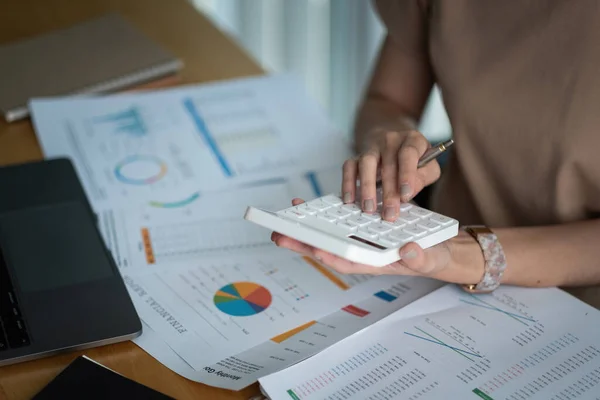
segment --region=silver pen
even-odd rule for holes
[[[453,138],[449,140],[441,143],[434,146],[427,150],[419,160],[417,168],[421,168],[427,164],[431,161],[435,159],[443,153],[450,147],[454,144]],[[379,180],[376,185],[377,190],[382,187],[382,182]]]

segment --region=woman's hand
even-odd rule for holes
[[[429,142],[420,132],[413,130],[385,130],[381,129],[368,135],[368,144],[363,147],[367,150],[357,157],[348,160],[344,163],[343,170],[342,194],[344,203],[353,203],[360,197],[362,210],[369,213],[377,211],[376,183],[379,176],[381,180],[383,189],[383,203],[382,216],[384,220],[393,221],[399,214],[400,203],[409,201],[426,186],[436,181],[440,175],[440,167],[435,159],[417,170],[417,165],[419,160],[430,146]],[[357,193],[357,180],[360,180],[360,193]]]
[[[376,267],[355,263],[339,257],[320,249],[310,246],[278,233],[274,232],[271,238],[279,247],[287,248],[300,254],[312,257],[318,260],[322,263],[343,274],[365,274],[380,275],[384,274],[407,275],[428,277],[454,283],[477,283],[481,279],[484,269],[484,261],[480,247],[470,235],[461,232],[457,237],[433,247],[424,250],[415,243],[408,243],[400,249],[401,260],[383,267]],[[304,202],[300,199],[294,199],[292,204],[297,205]]]

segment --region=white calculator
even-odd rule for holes
[[[457,220],[408,203],[402,203],[399,216],[393,223],[381,219],[381,202],[378,198],[378,210],[374,213],[364,213],[358,204],[345,204],[338,196],[330,194],[315,199],[302,204],[274,212],[248,206],[244,218],[266,228],[354,262],[380,267],[400,260],[399,249],[408,242],[415,242],[425,249],[457,236],[459,224]]]

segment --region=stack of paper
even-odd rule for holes
[[[600,391],[600,311],[555,288],[537,289],[503,287],[491,294],[472,296],[454,286],[448,285],[402,309],[360,332],[334,345],[308,360],[259,380],[263,391],[273,400],[344,399],[354,398],[376,400],[398,399],[551,400],[598,399]]]
[[[46,157],[71,157],[99,219],[101,232],[118,265],[144,326],[143,335],[134,341],[163,364],[189,379],[229,389],[240,389],[273,372],[278,371],[312,355],[393,312],[439,287],[436,281],[401,277],[341,276],[311,260],[277,248],[270,242],[270,233],[242,219],[246,206],[252,205],[275,210],[287,207],[293,197],[310,198],[339,191],[342,162],[350,155],[349,144],[292,78],[283,76],[253,78],[144,93],[88,98],[36,99],[30,103],[35,128]]]

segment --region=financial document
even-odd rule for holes
[[[134,276],[124,273],[123,276],[137,310],[144,322],[160,335],[169,346],[174,350],[194,369],[200,369],[255,346],[270,338],[327,315],[348,305],[355,299],[365,297],[380,290],[390,280],[383,277],[362,277],[337,275],[312,260],[281,250],[268,255],[249,255],[197,260],[192,267],[188,262],[182,266],[171,264],[166,268]]]
[[[175,352],[159,333],[155,332],[150,326],[144,324],[144,334],[134,341],[162,363],[188,379],[214,386],[232,390],[239,390],[255,382],[261,377],[288,367],[319,352],[350,335],[374,323],[404,306],[442,286],[439,282],[422,278],[392,277],[384,284],[380,280],[377,286],[385,288],[380,290],[372,286],[370,294],[360,300],[354,299],[344,306],[320,318],[306,322],[294,328],[264,340],[252,347],[240,352],[234,352],[215,363],[192,367],[184,357]],[[358,284],[368,277],[339,277],[350,280],[349,284]]]
[[[74,162],[88,195],[94,206],[141,202],[174,206],[195,200],[198,192],[227,189],[236,185],[313,171],[334,166],[338,167],[350,155],[350,146],[346,137],[336,130],[316,103],[310,100],[298,82],[289,76],[267,76],[206,84],[144,93],[124,94],[102,97],[48,99],[34,99],[30,105],[35,129],[46,157],[70,157]]]
[[[467,399],[554,400],[597,399],[600,392],[600,312],[556,288],[534,289],[503,287],[492,294],[469,295],[453,285],[447,285],[307,360],[289,368],[260,379],[261,386],[271,399],[317,399],[338,400],[354,398],[374,400],[400,399]]]
[[[313,189],[311,181],[302,173],[285,182],[241,188],[231,191],[205,193],[183,207],[155,207],[147,204],[136,207],[103,209],[98,212],[101,231],[120,269],[144,326],[144,332],[135,342],[168,367],[190,379],[229,389],[241,389],[255,382],[258,378],[309,356],[437,288],[439,283],[426,280],[339,274],[312,260],[272,246],[269,231],[241,219],[247,203],[273,210],[287,206],[293,186],[309,197]],[[327,182],[327,173],[317,174],[321,187]]]
[[[271,232],[242,218],[248,205],[274,210],[290,206],[290,192],[287,184],[282,183],[218,192],[200,192],[195,200],[184,205],[167,207],[153,204],[141,204],[135,207],[105,207],[97,210],[100,229],[107,245],[120,269],[129,274],[142,273],[150,268],[156,268],[176,263],[192,262],[206,256],[216,256],[248,251],[263,251],[273,246],[270,237]]]
[[[265,376],[311,356],[440,287],[440,283],[426,279],[356,275],[341,275],[309,258],[275,247],[270,240],[271,232],[242,219],[248,205],[274,210],[288,207],[293,196],[307,200],[330,193],[339,194],[343,161],[351,155],[350,145],[291,77],[267,76],[157,91],[82,98],[35,99],[31,102],[32,120],[46,158],[63,157],[71,158],[98,219],[100,231],[117,264],[143,324],[143,334],[133,341],[162,363],[188,379],[237,391]]]

